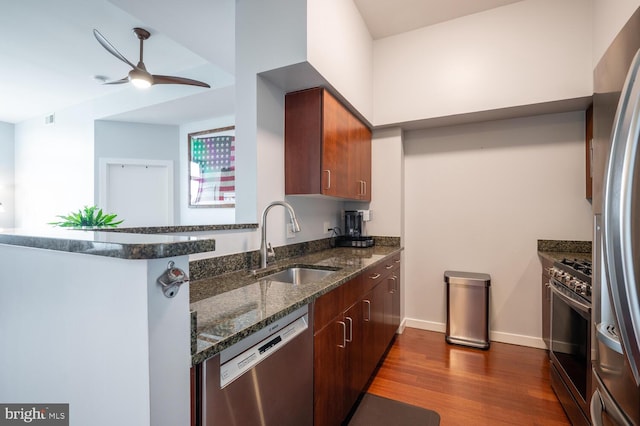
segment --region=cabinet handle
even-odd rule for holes
[[[377,273],[375,274],[370,276],[370,279],[374,280],[378,279],[381,275],[382,274]]]
[[[385,268],[386,269],[388,270],[393,268],[393,265],[386,265]]]
[[[326,172],[327,172],[328,177],[327,182],[327,187],[325,189],[327,190],[331,188],[331,171],[328,169],[327,169],[323,171]]]
[[[345,317],[345,320],[348,320],[349,324],[349,336],[348,340],[346,337],[345,340],[347,342],[352,342],[353,340],[353,322],[352,318],[348,317]]]
[[[338,344],[337,346],[340,348],[346,348],[346,342],[347,344],[346,335],[346,323],[342,321],[338,321],[338,324],[342,325],[343,329],[343,343],[342,345]]]
[[[366,196],[367,192],[367,186],[366,181],[362,181],[364,187],[363,194],[361,195]]]
[[[367,306],[367,317],[363,318],[365,322],[369,322],[371,319],[371,301],[369,300],[363,299],[363,304],[364,302]]]
[[[394,263],[398,264],[402,261],[399,259],[394,261],[396,262]]]
[[[393,277],[394,283],[394,291],[399,291],[399,281],[398,277],[394,275]]]
[[[393,281],[393,284],[390,290],[390,293],[395,293],[396,289],[396,285],[397,277],[395,276],[393,276],[388,279]]]

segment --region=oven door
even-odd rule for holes
[[[583,413],[587,416],[589,412],[588,403],[591,392],[590,322],[591,306],[561,284],[552,279],[550,283],[551,295],[551,322],[550,345],[550,357],[562,380]]]

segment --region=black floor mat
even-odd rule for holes
[[[436,412],[401,402],[392,400],[367,393],[363,397],[354,414],[348,424],[350,426],[438,426],[440,423],[440,417]]]

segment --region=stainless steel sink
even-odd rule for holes
[[[321,280],[336,271],[332,270],[316,269],[301,267],[292,267],[264,277],[261,279],[288,283],[298,285]]]

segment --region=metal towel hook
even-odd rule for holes
[[[172,298],[176,296],[179,290],[180,285],[189,282],[189,277],[182,269],[175,267],[175,263],[173,261],[169,261],[166,269],[157,280],[162,286],[162,291],[167,298]]]

